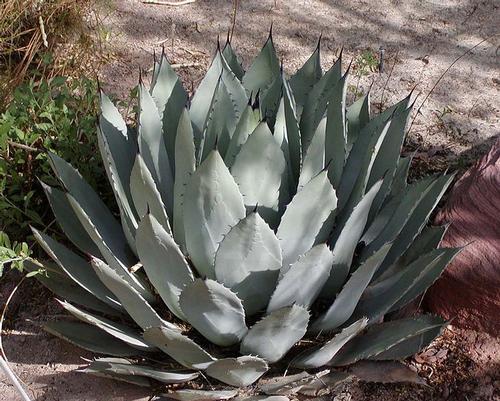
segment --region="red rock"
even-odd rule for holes
[[[455,185],[445,207],[437,214],[435,224],[451,224],[440,246],[445,247],[466,247],[447,268],[440,279],[429,289],[424,304],[427,308],[447,318],[455,318],[453,325],[487,332],[493,336],[500,337],[500,137],[488,153],[463,175]]]

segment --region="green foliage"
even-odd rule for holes
[[[290,78],[281,71],[271,35],[260,53],[245,73],[228,42],[216,55],[191,102],[165,57],[154,65],[151,89],[140,83],[137,126],[129,126],[109,98],[101,92],[98,137],[98,145],[119,211],[119,222],[96,191],[70,163],[50,152],[51,165],[63,191],[45,186],[55,216],[75,247],[74,251],[44,233],[34,230],[35,238],[57,265],[47,276],[36,277],[63,299],[61,306],[82,323],[64,321],[49,325],[46,330],[88,350],[113,356],[96,359],[83,371],[144,385],[186,383],[204,374],[233,387],[245,387],[254,383],[271,368],[311,369],[349,365],[362,360],[398,360],[413,354],[432,341],[446,323],[439,317],[423,316],[394,319],[395,314],[423,293],[438,277],[459,249],[435,249],[443,229],[424,229],[430,215],[454,176],[431,177],[407,186],[408,160],[400,157],[411,107],[410,96],[376,115],[370,115],[368,97],[346,105],[347,72],[343,74],[341,57],[324,75],[319,65],[319,47],[297,74]],[[187,399],[185,389],[168,394],[170,398]],[[145,353],[162,350],[152,364]],[[215,393],[202,399],[221,399],[221,393]],[[30,271],[41,267],[29,262]],[[300,375],[308,384],[310,374]],[[179,376],[178,368],[190,370]]]
[[[5,265],[10,265],[11,268],[17,269],[21,271],[23,270],[23,263],[31,254],[31,250],[26,242],[22,242],[18,243],[17,241],[11,242],[9,236],[4,232],[0,230],[0,277],[2,277]]]
[[[81,172],[88,181],[104,193],[109,192],[108,184],[99,179],[104,173],[103,166],[96,152],[97,146],[95,123],[96,103],[95,99],[96,87],[95,82],[87,79],[73,80],[58,77],[50,80],[42,80],[37,82],[33,79],[16,88],[10,103],[0,116],[0,229],[9,237],[15,239],[25,239],[29,233],[29,224],[46,229],[46,224],[52,220],[51,214],[38,179],[54,184],[46,151],[49,150],[66,159],[82,165]],[[15,248],[11,247],[10,252],[17,253]],[[58,228],[50,226],[51,231]],[[4,248],[9,247],[4,241]],[[18,269],[23,264],[17,263]]]

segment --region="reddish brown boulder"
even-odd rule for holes
[[[495,336],[500,336],[500,137],[488,153],[463,175],[455,185],[445,207],[438,214],[435,221],[438,224],[451,224],[441,244],[442,247],[466,247],[447,268],[441,277],[428,291],[425,304],[427,308],[447,318],[455,318],[453,324],[459,326],[487,332]]]

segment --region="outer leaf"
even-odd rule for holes
[[[248,397],[239,397],[234,400],[236,401],[289,401],[289,398],[288,398],[284,396],[252,396]]]
[[[175,146],[175,170],[173,216],[173,231],[174,237],[184,252],[186,249],[183,217],[184,205],[184,197],[187,185],[196,167],[196,152],[194,142],[194,135],[192,125],[189,116],[188,110],[184,109],[180,117],[177,132],[177,136]]]
[[[379,250],[369,258],[354,272],[335,299],[333,303],[324,314],[319,317],[314,323],[310,329],[316,332],[321,331],[328,331],[337,328],[347,321],[351,317],[362,294],[368,285],[376,270],[380,265],[387,254],[392,244],[386,244]]]
[[[220,359],[210,364],[206,370],[206,374],[221,381],[222,382],[233,386],[242,388],[250,385],[260,378],[268,369],[268,365],[266,361],[260,358],[253,356],[242,356],[237,358],[230,358]]]
[[[313,87],[308,96],[301,114],[300,123],[300,128],[302,140],[302,154],[304,155],[310,143],[312,137],[317,126],[323,117],[327,108],[328,100],[337,83],[341,78],[341,55],[333,66],[329,69]]]
[[[256,94],[259,90],[262,91],[266,89],[280,73],[280,66],[273,43],[271,34],[269,37],[263,47],[258,56],[254,60],[246,72],[242,79],[242,82],[248,94]]]
[[[413,212],[411,216],[395,241],[381,268],[381,272],[382,272],[393,263],[407,250],[409,246],[424,227],[430,215],[454,178],[454,174],[442,176],[435,182],[430,190],[420,202]]]
[[[331,161],[329,168],[329,178],[334,188],[339,188],[341,178],[347,153],[347,130],[345,110],[346,103],[347,83],[347,71],[346,74],[340,78],[336,84],[332,89],[328,98],[326,134],[325,141],[325,159],[329,162]]]
[[[169,309],[179,318],[184,319],[184,315],[180,309],[179,302],[179,296],[185,286],[193,282],[194,278],[190,268],[178,246],[173,239],[170,233],[167,232],[152,215],[146,215],[141,222],[137,231],[136,239],[139,256],[148,277],[151,283],[158,292],[160,296]]]
[[[88,292],[78,285],[54,264],[45,262],[43,265],[36,261],[27,258],[22,265],[27,272],[35,272],[42,269],[45,273],[41,274],[36,274],[34,277],[57,296],[68,301],[82,306],[90,310],[100,312],[107,315],[120,317],[121,315],[118,309],[115,309],[97,298],[92,294]]]
[[[285,171],[286,165],[285,159],[282,151],[274,139],[265,122],[262,122],[259,126],[249,137],[247,141],[241,148],[240,152],[236,157],[231,172],[243,196],[243,201],[248,210],[256,208],[259,213],[272,227],[276,227],[278,222],[278,212],[280,189]]]
[[[158,67],[158,74],[151,92],[153,98],[158,108],[159,114],[162,120],[162,127],[164,140],[170,164],[171,171],[175,173],[175,146],[177,129],[180,116],[187,102],[188,96],[179,78],[168,62],[164,54]]]
[[[132,169],[130,181],[132,196],[139,218],[141,218],[150,212],[169,233],[171,230],[167,212],[156,184],[152,176],[140,154],[137,154],[136,160]]]
[[[91,374],[95,376],[102,377],[119,381],[143,387],[151,387],[151,381],[147,378],[142,376],[126,375],[117,374],[106,369],[107,365],[101,362],[93,361],[85,368],[76,370],[76,372],[82,373],[86,373]]]
[[[81,250],[86,253],[99,257],[100,253],[98,248],[87,233],[77,217],[66,197],[64,192],[40,182],[43,188],[55,217],[59,225],[71,242]]]
[[[306,372],[301,372],[296,374],[285,376],[279,376],[262,380],[258,388],[264,393],[269,395],[273,394],[278,395],[291,395],[297,393],[301,388],[314,380],[314,376]],[[324,372],[320,372],[315,375],[320,378],[324,376],[328,371]]]
[[[145,163],[158,187],[163,201],[167,210],[167,214],[171,217],[173,206],[173,174],[170,163],[165,144],[165,140],[162,130],[162,122],[157,108],[153,99],[142,83],[139,87],[139,110],[138,135],[139,149]]]
[[[310,180],[321,172],[325,167],[325,140],[327,121],[324,117],[319,124],[315,132],[310,144],[304,157],[302,167],[299,178],[298,188],[299,192]]]
[[[326,244],[321,244],[315,246],[299,258],[297,262],[293,263],[280,280],[272,296],[267,309],[268,313],[294,304],[303,306],[307,308],[315,301],[329,275],[333,260],[333,256]]]
[[[255,355],[259,356],[272,363],[276,362],[284,356],[292,346],[302,338],[306,332],[309,319],[309,312],[305,308],[296,305],[281,309],[269,314],[251,328],[241,343],[240,351],[242,354]]]
[[[417,318],[410,318],[387,322],[376,325],[369,329],[367,333],[359,336],[355,338],[344,346],[336,356],[330,361],[330,365],[335,366],[343,366],[348,365],[363,359],[373,358],[385,351],[410,338],[437,327],[442,327],[444,322],[441,318],[430,316],[421,316]]]
[[[206,338],[217,345],[228,346],[239,342],[247,332],[247,328],[245,322],[245,313],[240,299],[231,291],[218,282],[208,279],[204,281],[197,279],[183,290],[180,296],[180,306],[182,311],[190,324]]]
[[[215,261],[215,272],[217,280],[233,290],[242,301],[248,315],[252,315],[266,306],[275,287],[279,269],[282,263],[282,257],[279,242],[274,233],[259,215],[255,211],[243,219],[225,236],[218,249]]]
[[[204,369],[215,360],[214,358],[188,337],[165,327],[152,327],[145,330],[144,335],[144,339],[149,343],[154,345],[185,367],[197,369]]]
[[[147,343],[143,341],[136,331],[130,327],[96,315],[84,311],[66,302],[59,301],[62,307],[74,316],[82,321],[95,326],[112,336],[139,350],[150,351],[153,349]]]
[[[169,392],[167,395],[169,399],[177,400],[182,401],[210,401],[227,400],[232,398],[236,396],[238,392],[237,390],[231,390],[207,391],[201,390],[181,389],[173,392]]]
[[[426,384],[424,379],[419,376],[417,372],[412,370],[407,366],[400,362],[381,362],[363,361],[357,363],[350,368],[350,372],[359,380],[365,382],[390,383],[407,383]]]
[[[33,228],[32,229],[35,238],[45,251],[71,279],[89,293],[94,295],[98,299],[115,309],[120,307],[119,303],[114,294],[105,287],[91,268],[89,263],[47,235]]]
[[[241,81],[242,78],[245,72],[244,71],[240,61],[238,57],[234,51],[231,45],[230,41],[227,41],[222,51],[222,54],[230,69],[237,78]]]
[[[423,291],[440,275],[450,258],[458,251],[454,249],[439,249],[422,256],[403,270],[400,275],[395,275],[394,283],[390,283],[387,289],[374,297],[364,297],[362,301],[358,304],[352,319],[355,319],[360,316],[365,316],[369,317],[371,321],[375,321],[386,313],[398,306],[402,306],[406,302],[408,302]]]
[[[109,245],[118,259],[125,265],[133,265],[136,260],[128,245],[122,229],[120,225],[109,210],[96,193],[83,179],[77,170],[56,155],[48,152],[52,167],[56,175],[66,189],[68,190],[72,197],[76,199],[90,219],[95,222],[96,228]],[[90,237],[96,242],[91,233],[85,228]]]
[[[370,91],[366,95],[361,97],[352,104],[346,108],[346,117],[348,125],[347,136],[347,153],[348,155],[353,145],[356,141],[361,130],[370,120]]]
[[[372,202],[382,183],[381,180],[371,188],[356,206],[353,210],[342,229],[335,242],[333,247],[334,261],[330,276],[323,290],[321,295],[325,297],[332,297],[338,292],[343,285],[349,272],[356,246],[364,230],[368,215]]]
[[[139,353],[137,349],[129,346],[125,343],[108,334],[102,330],[96,327],[90,325],[77,322],[65,321],[57,321],[55,322],[49,322],[44,325],[44,330],[79,347],[92,352],[97,353],[115,356],[133,356]]]
[[[283,253],[283,264],[282,273],[285,273],[290,265],[296,261],[298,257],[311,248],[324,223],[336,207],[336,195],[327,177],[327,172],[323,171],[303,187],[295,196],[287,207],[277,231]]]
[[[136,263],[131,263],[128,265],[124,265],[110,246],[114,245],[112,240],[106,242],[106,238],[103,238],[94,223],[74,198],[68,194],[67,196],[69,201],[81,222],[91,237],[98,246],[102,254],[112,269],[118,273],[129,285],[149,300],[154,298],[144,282],[136,275],[127,269]]]
[[[196,171],[193,175],[186,189],[184,200],[184,222],[187,248],[190,257],[199,273],[209,278],[215,277],[213,264],[217,247],[232,226],[245,216],[245,209],[242,197],[234,180],[217,151],[213,151]]]
[[[335,335],[332,339],[318,347],[306,350],[293,359],[291,363],[294,367],[307,369],[312,368],[317,368],[326,365],[346,343],[363,331],[367,325],[368,319],[364,318],[345,328],[339,333]]]
[[[141,295],[132,287],[121,276],[99,259],[92,258],[92,266],[103,283],[114,293],[133,320],[144,330],[149,327],[165,326],[173,330],[179,330],[178,327],[163,320]]]
[[[120,375],[129,376],[127,375],[146,377],[163,383],[170,384],[184,383],[195,379],[200,375],[197,373],[188,372],[184,373],[174,372],[169,372],[162,369],[155,369],[148,366],[143,366],[130,363],[127,359],[101,358],[96,360],[100,369],[101,368],[106,372],[111,372]]]
[[[322,75],[322,71],[320,57],[320,39],[318,45],[312,54],[304,64],[290,79],[290,85],[298,105],[303,106],[306,100],[308,94],[321,77]]]
[[[242,145],[246,142],[249,136],[259,125],[260,113],[258,108],[248,104],[238,122],[232,137],[231,138],[224,159],[226,165],[230,168],[233,164],[236,157],[239,153]],[[262,126],[261,129],[265,129]]]

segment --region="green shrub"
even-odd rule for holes
[[[0,116],[0,229],[5,237],[14,240],[24,240],[30,233],[29,224],[54,232],[58,228],[50,223],[53,219],[38,179],[54,183],[45,151],[49,150],[81,166],[81,172],[95,188],[103,191],[106,198],[107,185],[106,180],[99,180],[104,174],[103,167],[97,152],[96,125],[95,119],[96,109],[96,83],[90,79],[71,80],[61,77],[37,82],[33,79],[21,85],[14,91],[12,100]],[[2,253],[2,261],[8,260],[17,253],[15,248],[10,248],[10,252]],[[9,248],[10,241],[2,241],[2,248]]]

